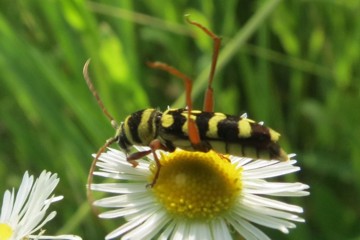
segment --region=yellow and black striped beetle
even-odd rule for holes
[[[186,90],[186,108],[180,109],[169,109],[163,112],[151,108],[138,111],[130,115],[118,126],[113,118],[107,111],[93,86],[88,75],[88,71],[89,59],[86,63],[83,70],[84,76],[89,88],[97,100],[100,106],[116,130],[116,134],[106,142],[104,146],[100,148],[93,162],[89,176],[89,186],[92,181],[92,172],[95,167],[95,164],[101,153],[111,144],[117,142],[122,150],[127,154],[127,159],[134,167],[138,166],[136,160],[151,153],[153,154],[157,168],[154,179],[150,186],[154,186],[161,168],[161,164],[155,152],[157,150],[163,150],[171,152],[178,148],[188,151],[196,151],[207,152],[211,149],[220,154],[227,154],[258,159],[286,161],[289,159],[286,153],[280,146],[278,142],[280,134],[270,128],[264,126],[250,119],[242,117],[228,115],[213,111],[213,90],[211,86],[213,78],[220,46],[221,40],[218,36],[203,26],[196,22],[186,19],[189,23],[200,28],[214,40],[214,46],[211,69],[207,89],[205,93],[204,106],[202,111],[198,110],[193,110],[191,96],[192,82],[189,77],[172,67],[164,63],[158,62],[152,62],[148,63],[149,67],[160,69],[180,78],[184,81]],[[149,146],[150,150],[129,154],[132,145]]]

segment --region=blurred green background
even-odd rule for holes
[[[110,112],[120,121],[134,111],[150,107],[164,109],[169,105],[184,106],[182,82],[163,72],[147,68],[146,61],[160,60],[176,67],[193,78],[195,83],[193,95],[196,108],[201,108],[212,51],[212,41],[203,33],[184,21],[184,14],[190,13],[192,19],[208,27],[223,38],[221,53],[214,85],[217,111],[237,115],[247,112],[250,118],[262,121],[282,133],[282,143],[288,151],[297,153],[298,165],[303,169],[286,180],[305,182],[311,186],[309,197],[285,200],[304,207],[306,223],[300,224],[286,236],[275,230],[261,228],[274,239],[360,239],[360,25],[360,2],[356,0],[316,0],[218,1],[156,1],[104,0],[100,1],[68,0],[1,0],[0,8],[0,192],[19,184],[26,169],[38,176],[43,169],[58,173],[62,181],[55,193],[64,195],[65,199],[52,207],[59,212],[57,218],[47,225],[48,234],[72,233],[80,235],[85,239],[101,239],[119,224],[120,220],[99,220],[92,214],[86,201],[85,186],[91,155],[115,132],[99,108],[83,80],[82,68],[87,58],[92,58],[89,72],[98,91]]]

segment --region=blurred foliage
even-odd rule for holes
[[[48,233],[72,233],[80,235],[85,239],[100,239],[118,224],[116,220],[99,221],[90,211],[85,194],[85,185],[92,154],[115,132],[94,100],[82,77],[82,66],[91,57],[90,74],[107,108],[119,121],[132,112],[152,106],[164,109],[183,94],[182,82],[167,74],[147,67],[146,61],[159,60],[171,64],[194,78],[195,84],[193,95],[196,106],[200,109],[212,52],[212,41],[204,34],[184,21],[184,14],[191,13],[191,18],[207,26],[223,38],[221,55],[214,85],[217,111],[239,115],[246,111],[251,119],[262,120],[282,133],[284,148],[297,153],[301,171],[288,180],[303,181],[311,186],[311,195],[305,198],[288,200],[305,207],[306,224],[300,224],[286,236],[275,230],[264,229],[273,239],[360,239],[360,209],[360,78],[360,2],[355,0],[314,0],[225,1],[160,1],[100,0],[95,2],[80,0],[14,0],[2,0],[0,4],[0,180],[0,192],[19,184],[26,169],[37,176],[44,169],[58,173],[62,180],[56,192],[65,196],[65,200],[55,205],[59,215],[49,227]],[[174,105],[185,106],[181,97]]]

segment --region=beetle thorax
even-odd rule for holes
[[[155,109],[146,109],[134,113],[130,115],[126,118],[119,131],[118,130],[120,148],[121,146],[125,151],[132,145],[149,146],[150,142],[157,137],[157,122],[158,116],[161,116],[161,112]]]

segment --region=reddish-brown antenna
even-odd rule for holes
[[[91,206],[92,206],[93,200],[93,196],[91,191],[91,187],[93,180],[93,174],[95,170],[96,166],[96,164],[100,156],[106,149],[109,146],[117,140],[117,137],[113,137],[113,138],[107,140],[105,144],[100,148],[96,154],[95,158],[93,160],[88,174],[87,185],[87,198]],[[93,211],[96,213],[97,212],[93,207]]]
[[[112,126],[116,129],[117,128],[117,124],[113,117],[112,116],[107,110],[103,103],[94,86],[89,76],[88,71],[88,67],[90,63],[91,59],[88,59],[84,65],[83,70],[83,75],[88,87],[95,98],[98,104],[106,116],[110,121]]]
[[[98,104],[106,116],[110,121],[112,126],[117,129],[117,123],[107,110],[94,87],[94,86],[89,76],[88,71],[88,67],[90,63],[90,59],[88,59],[85,64],[83,68],[83,75],[86,82],[90,90],[97,101]],[[96,155],[92,162],[89,172],[87,182],[87,197],[90,204],[92,207],[93,200],[93,196],[91,190],[91,186],[93,179],[93,173],[95,170],[97,161],[102,153],[106,150],[106,148],[116,141],[118,137],[114,137],[108,140],[107,140],[105,144],[100,148],[96,154]],[[95,213],[96,213],[96,209],[92,208]]]

